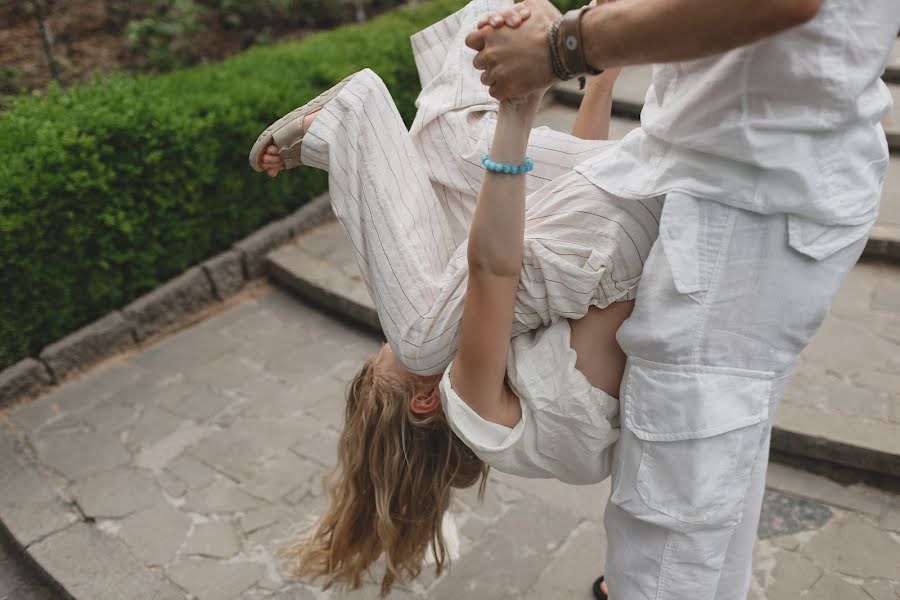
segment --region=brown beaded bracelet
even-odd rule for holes
[[[550,64],[553,74],[559,79],[565,81],[573,78],[575,76],[569,71],[568,71],[560,56],[558,40],[558,35],[562,19],[561,17],[553,22],[550,27],[548,33],[548,40]]]

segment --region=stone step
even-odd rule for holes
[[[639,119],[651,76],[651,67],[646,65],[623,68],[614,88],[612,110],[615,116],[635,119]],[[900,153],[900,82],[887,84],[894,99],[894,108],[882,121],[889,147],[892,153]],[[576,79],[558,84],[554,88],[554,95],[560,102],[576,107],[580,106],[583,94]],[[900,62],[900,51],[895,46],[895,62]]]
[[[895,43],[888,61],[883,78],[886,82],[894,84],[900,84],[900,38]]]
[[[881,207],[879,218],[871,233],[865,254],[868,258],[886,260],[900,264],[900,154],[891,154],[883,189]],[[570,131],[576,115],[577,110],[570,105],[555,101],[551,98],[546,100],[536,120],[536,125],[549,127],[562,131]],[[620,139],[640,125],[637,120],[619,117],[613,117],[610,124],[610,139]]]
[[[380,331],[380,324],[372,300],[356,266],[351,245],[336,221],[331,221],[313,229],[275,250],[267,256],[269,274],[279,284],[324,309],[349,319],[368,328]]]
[[[801,359],[795,378],[787,391],[776,421],[773,443],[774,450],[822,463],[834,464],[900,478],[900,268],[891,265],[861,263],[854,268],[834,304],[833,311]],[[277,284],[301,296],[310,302],[368,327],[377,327],[378,320],[374,306],[358,273],[349,241],[335,220],[311,230],[269,254],[267,258],[270,275]]]

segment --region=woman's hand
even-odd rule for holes
[[[485,26],[470,33],[466,39],[466,45],[478,53],[472,61],[475,68],[484,71],[482,81],[489,86],[491,95],[495,98],[502,100],[525,95],[544,88],[553,83],[555,79],[550,65],[547,33],[552,23],[560,14],[559,10],[547,0],[526,0],[521,6],[526,6],[530,14],[514,29],[505,26],[505,16],[501,27]],[[511,22],[517,22],[515,16],[509,14]],[[509,9],[500,13],[506,16]],[[500,24],[494,16],[493,22]],[[488,23],[493,17],[489,16]]]
[[[488,25],[496,29],[506,26],[514,29],[519,27],[525,21],[530,18],[531,14],[529,7],[525,4],[517,4],[505,9],[489,13],[478,22],[476,29],[480,29]]]
[[[489,25],[495,29],[498,29],[502,27],[517,28],[530,18],[531,11],[527,4],[522,3],[500,10],[490,12],[478,22],[476,29],[480,29],[485,26]],[[598,5],[598,0],[592,0],[588,5],[592,7]]]
[[[619,67],[605,68],[602,73],[592,77],[588,77],[587,82],[587,87],[591,87],[594,89],[606,91],[611,93],[614,85],[621,72],[621,68]]]

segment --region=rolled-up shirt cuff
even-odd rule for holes
[[[464,401],[452,388],[449,376],[451,364],[446,370],[440,384],[443,409],[453,431],[461,438],[464,443],[475,451],[494,452],[504,450],[512,446],[521,436],[524,429],[525,415],[523,410],[523,417],[513,429],[500,424],[485,420]]]

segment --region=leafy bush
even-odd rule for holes
[[[192,0],[154,0],[152,13],[141,18],[129,21],[125,29],[125,34],[130,48],[140,52],[142,66],[158,71],[168,71],[183,65],[189,54],[191,34],[201,31],[204,27],[200,20],[202,15],[201,7]]]
[[[20,74],[19,68],[9,67],[0,64],[0,106],[2,106],[3,100],[3,96],[21,94],[24,90],[19,82]]]
[[[322,172],[304,169],[272,180],[249,169],[245,157],[258,132],[278,116],[355,71],[369,66],[384,79],[408,124],[412,120],[419,83],[407,37],[463,5],[465,0],[433,0],[414,8],[397,10],[359,26],[350,26],[308,37],[300,42],[253,49],[220,64],[202,66],[158,76],[115,76],[63,91],[52,86],[45,97],[26,96],[13,99],[9,111],[0,115],[0,329],[0,368],[7,366],[135,298],[193,265],[219,252],[267,222],[287,214],[326,189]]]
[[[215,40],[217,34],[227,31],[237,34],[243,47],[267,40],[274,34],[300,28],[330,28],[342,22],[353,22],[359,14],[364,17],[367,9],[383,9],[399,5],[402,0],[145,0],[118,8],[127,11],[125,34],[136,65],[159,73],[202,61],[208,48],[196,43],[198,32],[210,32],[209,40]],[[118,21],[123,18],[122,11],[115,13],[115,2],[109,10],[111,15],[118,15]]]

